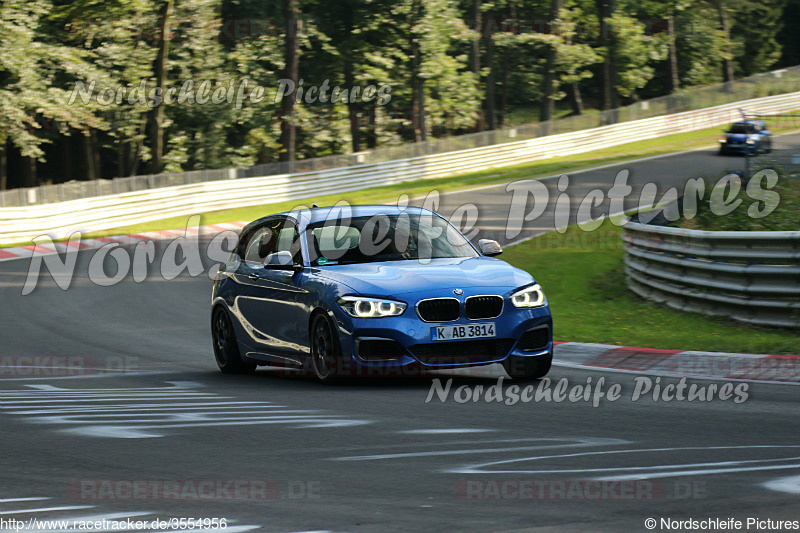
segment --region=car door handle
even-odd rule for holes
[[[257,274],[251,273],[252,274],[248,274],[248,278],[253,281],[257,281],[262,279],[262,277]]]

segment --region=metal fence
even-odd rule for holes
[[[677,309],[727,317],[752,324],[795,328],[800,326],[800,231],[704,231],[646,225],[632,222],[626,225],[623,237],[626,252],[625,269],[628,286],[632,291],[645,298],[663,303]]]
[[[800,87],[800,66],[755,75],[732,82],[683,91],[669,96],[638,102],[628,106],[604,112],[593,112],[551,121],[382,148],[371,151],[278,163],[273,163],[238,169],[234,168],[158,174],[88,181],[77,181],[0,192],[0,208],[54,203],[63,201],[219,180],[303,173],[431,155],[585,130],[601,126],[696,110],[751,99],[797,91]]]

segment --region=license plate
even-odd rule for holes
[[[432,327],[431,332],[432,340],[437,341],[444,341],[468,339],[480,338],[495,337],[495,323],[477,323],[475,324],[440,326]]]

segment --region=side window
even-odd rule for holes
[[[289,251],[292,255],[294,264],[301,264],[300,244],[299,235],[295,224],[292,220],[287,220],[281,228],[277,235],[275,251]]]
[[[265,239],[269,234],[266,228],[262,228],[255,231],[247,244],[244,256],[244,261],[252,263],[257,263],[264,262],[260,255],[261,253],[262,245]]]
[[[279,229],[285,220],[279,219],[267,223],[253,231],[245,246],[244,253],[244,261],[256,264],[263,264],[268,254],[274,252],[277,246],[278,240],[277,238]]]

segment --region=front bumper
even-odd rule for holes
[[[359,319],[350,317],[340,309],[336,309],[335,316],[342,353],[352,365],[368,367],[400,367],[414,365],[430,368],[449,368],[487,364],[502,361],[510,356],[529,357],[547,354],[552,350],[552,318],[548,304],[535,308],[515,308],[507,298],[501,314],[497,318],[469,320],[462,315],[458,320],[450,322],[424,322],[418,315],[415,309],[416,299],[401,299],[409,305],[406,311],[402,316],[373,319]],[[439,341],[433,340],[432,329],[438,326],[467,325],[488,322],[495,323],[495,336],[490,338]],[[462,302],[469,294],[459,298]]]

